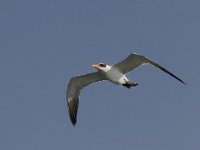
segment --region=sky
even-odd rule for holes
[[[200,146],[200,98],[199,94],[200,84],[200,71],[199,67],[200,43],[200,1],[194,0],[171,0],[167,1],[161,0],[85,0],[33,0],[0,0],[0,7],[0,95],[0,149],[7,150],[95,150],[119,150],[123,149],[152,150],[199,150]],[[66,99],[65,95],[68,83],[71,77],[95,71],[91,64],[102,62],[112,65],[127,57],[132,52],[140,54],[152,59],[175,74],[188,84],[184,85],[156,68],[149,65],[143,66],[128,74],[128,78],[140,84],[136,87],[129,89],[106,82],[91,85],[82,90],[79,105],[77,125],[74,127],[70,122],[66,108]]]

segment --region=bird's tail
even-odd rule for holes
[[[135,83],[129,80],[128,82],[127,80],[125,84],[121,84],[127,88],[130,88],[138,85],[138,83]]]

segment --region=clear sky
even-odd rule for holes
[[[119,150],[123,149],[150,150],[200,150],[200,145],[200,85],[200,70],[199,66],[200,44],[200,1],[196,0],[120,0],[17,0],[0,0],[0,129],[0,150],[7,150]],[[171,71],[188,84],[184,85],[161,71],[151,66],[143,66],[128,74],[128,77],[140,85],[130,89],[104,82],[92,85],[82,90],[79,106],[77,127],[73,127],[69,119],[66,109],[65,91],[70,77],[95,71],[90,64],[101,62],[109,64],[114,64],[127,57],[132,52],[144,55],[152,59]]]

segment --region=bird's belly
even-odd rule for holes
[[[107,79],[113,83],[118,84],[123,84],[125,82],[124,79],[125,78],[123,74],[117,73],[110,72],[112,73],[107,73],[106,75]]]

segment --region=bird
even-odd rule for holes
[[[75,126],[77,121],[77,115],[79,102],[79,98],[81,90],[85,87],[93,83],[95,83],[101,81],[109,81],[114,84],[121,85],[129,89],[138,85],[138,83],[136,83],[127,78],[126,75],[129,72],[142,65],[147,64],[153,65],[171,76],[179,81],[184,84],[186,84],[185,82],[175,75],[157,63],[151,60],[144,56],[136,54],[137,53],[131,53],[129,56],[120,62],[112,66],[104,63],[99,63],[91,65],[98,71],[90,73],[74,77],[71,78],[68,84],[67,93],[66,91],[67,108],[69,116],[70,119],[73,126]]]

